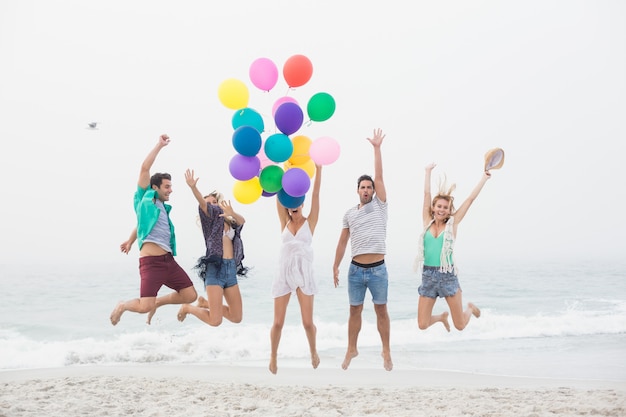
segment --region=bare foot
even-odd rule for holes
[[[393,365],[390,354],[389,352],[385,353],[386,352],[382,352],[381,355],[383,357],[384,361],[384,366],[385,370],[390,371],[393,369]]]
[[[199,296],[197,302],[197,306],[203,308],[209,308],[209,305],[208,300],[201,296]]]
[[[441,314],[441,321],[444,326],[449,333],[450,331],[450,326],[448,320],[449,313],[447,311]]]
[[[183,322],[185,319],[188,313],[187,308],[187,304],[183,304],[179,310],[177,316],[177,317],[180,322]]]
[[[124,303],[125,302],[119,302],[112,312],[110,316],[111,323],[115,326],[115,325],[119,323],[121,317],[125,310]]]
[[[347,370],[350,364],[351,360],[357,356],[358,356],[358,351],[356,350],[352,351],[348,350],[346,354],[345,358],[342,364],[342,369]]]
[[[271,356],[269,367],[270,372],[274,374],[277,374],[277,360],[276,356]]]
[[[477,318],[479,318],[481,314],[481,313],[480,309],[470,302],[469,304],[468,302],[468,307],[472,309],[472,314]]]
[[[315,370],[317,368],[320,363],[320,359],[318,354],[316,353],[318,352],[315,352],[311,354],[311,360],[312,366]]]
[[[151,320],[154,315],[156,311],[156,308],[155,308],[148,313],[146,322],[149,326],[151,324]]]

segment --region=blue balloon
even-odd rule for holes
[[[280,131],[286,135],[289,135],[296,132],[301,127],[304,118],[302,110],[298,104],[291,102],[285,102],[278,107],[274,115],[276,126]]]
[[[235,111],[232,118],[232,126],[234,130],[242,126],[251,126],[255,128],[259,133],[263,133],[264,129],[264,122],[262,116],[256,111],[250,108],[246,107]]]
[[[257,155],[262,145],[261,135],[254,127],[245,125],[247,126],[242,126],[236,129],[232,137],[232,142],[235,149],[240,155],[251,157]]]
[[[303,204],[305,197],[304,195],[299,197],[295,197],[290,195],[282,189],[277,192],[277,197],[280,203],[286,208],[294,209],[298,207]]]
[[[265,142],[264,148],[265,154],[267,158],[274,162],[280,163],[288,160],[291,156],[293,152],[293,144],[289,137],[284,134],[277,133],[268,137]]]

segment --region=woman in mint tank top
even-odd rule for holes
[[[419,248],[415,267],[422,266],[422,282],[418,290],[419,294],[417,322],[420,329],[424,330],[439,321],[450,331],[448,317],[451,313],[453,323],[456,329],[463,330],[470,320],[471,316],[480,317],[480,310],[470,301],[463,309],[462,292],[458,279],[456,267],[453,256],[454,244],[459,224],[491,175],[489,171],[485,171],[479,182],[459,208],[455,211],[453,192],[455,188],[454,184],[447,189],[445,183],[441,184],[438,194],[431,200],[431,172],[437,166],[433,163],[426,166],[425,171],[423,214],[424,229],[419,239]],[[431,315],[437,298],[445,298],[450,310],[438,315]]]

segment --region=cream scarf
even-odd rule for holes
[[[452,215],[446,223],[444,231],[444,240],[440,258],[440,272],[452,272],[457,273],[457,269],[455,264],[453,261],[453,252],[455,240],[453,234],[454,217]],[[413,268],[415,272],[421,271],[424,259],[424,236],[434,221],[433,218],[424,229],[421,234],[418,241],[418,253],[414,261]],[[448,260],[452,261],[451,265]]]

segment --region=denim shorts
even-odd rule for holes
[[[228,288],[238,284],[236,270],[235,259],[222,259],[220,263],[209,263],[207,266],[206,272],[204,280],[205,287],[211,285],[217,285],[223,288]]]
[[[419,287],[418,290],[419,295],[430,298],[441,298],[450,296],[454,296],[460,287],[457,275],[453,272],[440,272],[440,267],[423,266],[422,283]]]
[[[351,263],[349,268],[348,285],[349,301],[351,306],[358,306],[364,304],[366,289],[369,289],[372,296],[372,303],[381,305],[387,303],[388,287],[388,275],[385,263],[372,267],[363,267]]]

